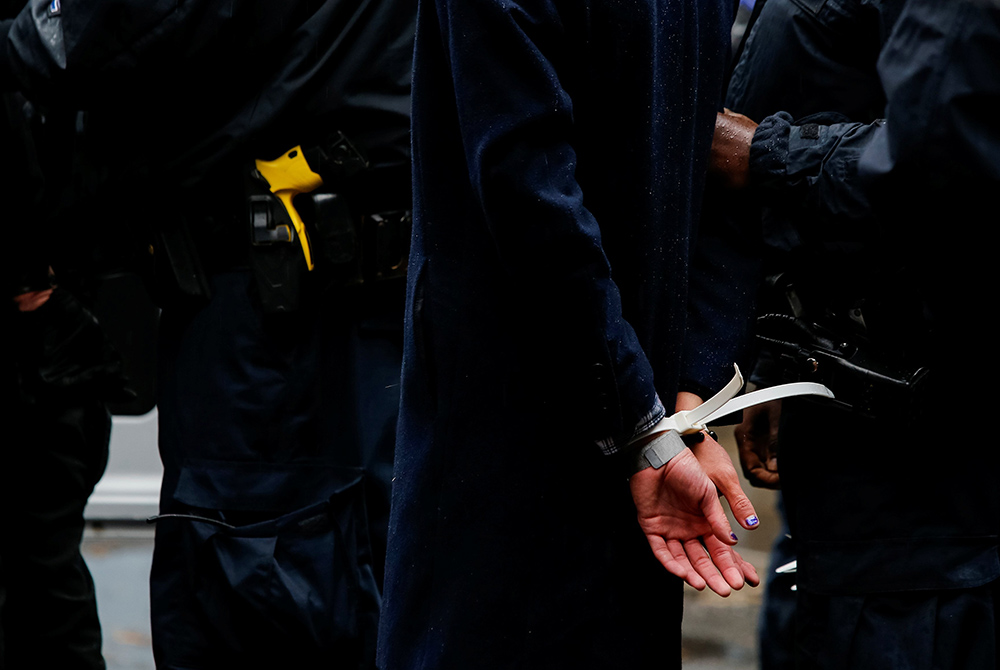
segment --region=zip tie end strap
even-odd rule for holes
[[[703,430],[704,426],[699,423],[691,422],[690,417],[692,410],[686,410],[675,413],[669,417],[673,424],[675,430],[682,435],[691,434]]]

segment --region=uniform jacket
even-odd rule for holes
[[[813,318],[858,307],[865,321],[865,335],[883,359],[925,365],[931,380],[915,402],[920,413],[887,413],[872,420],[838,408],[787,404],[780,461],[793,536],[799,544],[799,584],[810,591],[839,594],[974,587],[1000,575],[996,552],[997,498],[992,480],[997,458],[984,450],[971,450],[956,457],[943,443],[940,432],[922,419],[936,414],[940,398],[965,397],[979,371],[969,364],[969,350],[980,350],[965,324],[982,297],[983,273],[989,262],[948,221],[974,221],[970,208],[995,180],[995,160],[987,159],[995,134],[985,117],[969,111],[989,109],[995,95],[996,10],[976,2],[935,3],[882,0],[769,0],[752,32],[729,89],[727,107],[762,121],[751,145],[751,178],[763,207],[759,231],[769,271],[791,275]],[[980,407],[975,397],[946,404]],[[845,452],[858,455],[857,462],[840,462]],[[869,176],[862,179],[862,156]]]
[[[82,155],[101,215],[78,220],[135,228],[154,220],[171,225],[183,218],[202,252],[209,237],[230,254],[222,260],[202,253],[214,298],[206,304],[166,305],[161,319],[158,394],[161,457],[165,463],[160,512],[189,515],[158,522],[151,589],[154,653],[159,667],[330,667],[372,667],[379,595],[373,567],[384,553],[388,481],[398,389],[401,286],[324,296],[286,319],[262,315],[246,272],[232,271],[250,237],[243,181],[254,158],[272,158],[297,145],[310,148],[340,130],[371,161],[373,176],[383,167],[404,175],[402,189],[383,185],[368,212],[408,207],[409,93],[415,4],[409,0],[353,0],[250,2],[100,0],[86,3],[30,2],[0,33],[0,87],[19,90],[47,105],[87,110]]]
[[[322,2],[296,1],[276,3],[140,2],[133,0],[103,0],[83,4],[37,1],[29,2],[17,18],[1,22],[0,87],[24,91],[30,98],[92,111],[88,120],[95,146],[116,178],[132,176],[131,185],[141,185],[151,179],[169,179],[188,188],[248,158],[273,158],[294,145],[321,142],[334,130],[342,130],[377,163],[399,164],[408,161],[408,93],[412,30],[412,4],[396,0],[371,4],[355,0]]]
[[[637,527],[624,476],[603,454],[660,418],[683,381],[711,388],[732,373],[731,363],[683,355],[689,303],[689,272],[707,155],[725,61],[730,2],[567,2],[543,0],[423,1],[419,10],[413,89],[415,222],[409,278],[403,380],[380,662],[383,668],[642,667],[677,661],[678,587],[655,563]]]

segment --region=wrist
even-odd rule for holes
[[[631,476],[640,471],[650,468],[657,469],[661,468],[686,448],[685,442],[676,431],[670,430],[655,435],[635,449],[630,451],[627,458],[627,474]]]

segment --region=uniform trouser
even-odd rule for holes
[[[83,511],[88,498],[107,465],[110,418],[105,406],[97,400],[59,400],[37,404],[15,403],[5,424],[9,431],[0,452],[0,511],[2,527],[0,542],[0,669],[15,670],[30,668],[103,669],[105,665],[101,653],[102,640],[92,579],[79,549],[84,527]]]
[[[795,573],[776,573],[777,569],[795,560],[794,544],[788,534],[788,528],[783,505],[779,496],[778,508],[781,518],[781,528],[772,546],[763,598],[758,625],[758,653],[760,670],[792,670],[794,666],[794,628],[797,593],[791,589],[795,584]]]
[[[997,644],[999,639],[996,613],[1000,604],[1000,582],[974,588],[837,596],[799,592],[795,653],[799,670],[993,670],[1000,668]]]
[[[160,514],[182,514],[157,521],[151,588],[153,647],[158,668],[372,668],[388,510],[388,495],[398,407],[403,283],[335,291],[289,315],[263,315],[254,299],[248,272],[237,271],[211,276],[212,300],[199,308],[165,307],[161,319],[159,369],[160,449],[164,467]]]
[[[819,400],[784,401],[780,437],[783,492],[799,564],[795,646],[796,667],[805,670],[861,670],[883,668],[898,670],[988,670],[1000,667],[997,651],[998,557],[996,529],[1000,521],[995,480],[998,463],[996,452],[980,440],[965,441],[961,450],[953,449],[952,435],[937,434],[910,413],[875,420]]]

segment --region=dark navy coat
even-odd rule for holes
[[[607,456],[630,436],[661,417],[682,384],[711,389],[732,374],[731,362],[684,355],[689,305],[689,271],[707,156],[725,63],[731,5],[728,1],[426,0],[419,7],[413,90],[415,222],[409,279],[403,383],[380,655],[382,668],[674,668],[679,662],[680,585],[656,563],[637,525],[624,474]]]

